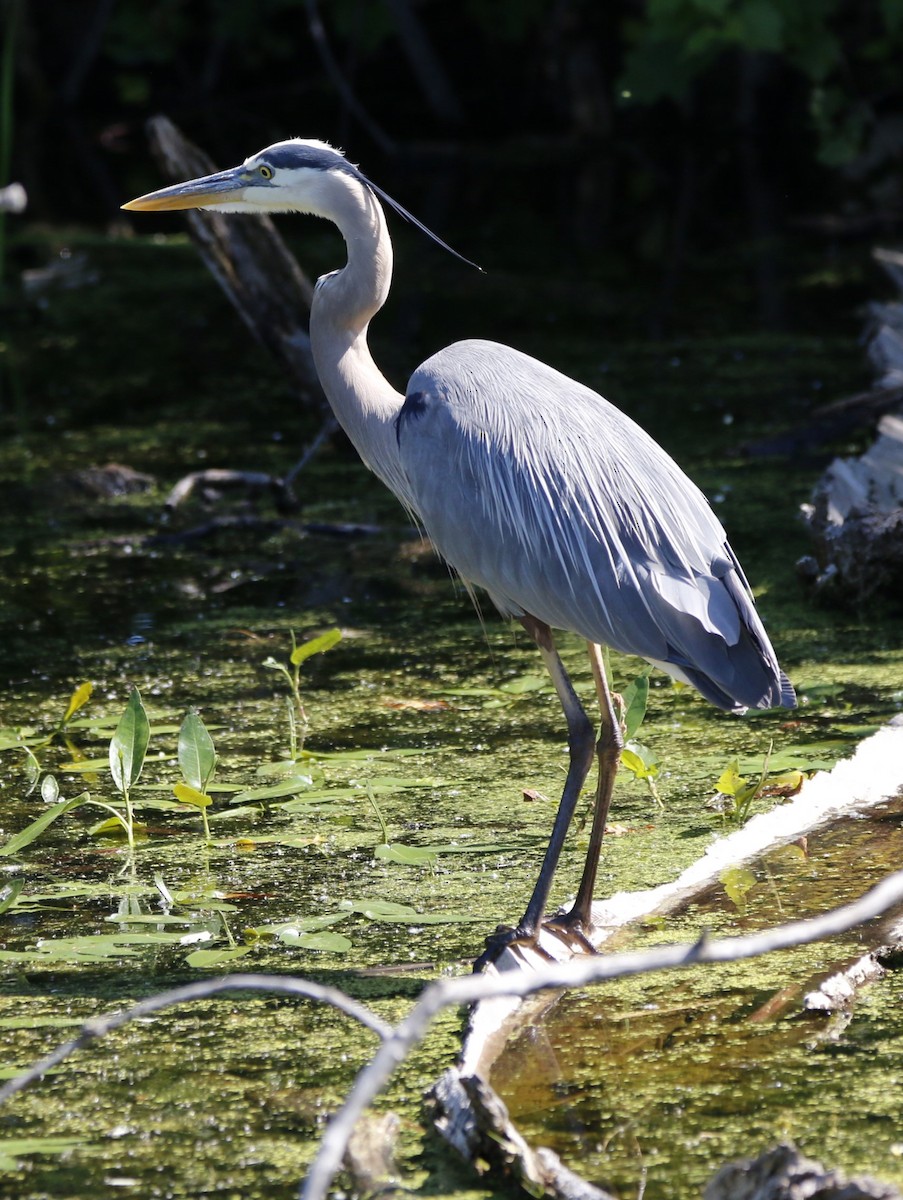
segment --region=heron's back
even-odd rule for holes
[[[780,669],[726,535],[701,492],[659,446],[626,415],[591,390],[516,350],[487,341],[457,342],[426,361],[412,376],[397,426],[401,465],[427,533],[440,553],[469,582],[485,588],[501,611],[515,616],[525,611],[548,624],[651,660],[692,683],[712,702],[726,709],[792,705],[793,691]]]

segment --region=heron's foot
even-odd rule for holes
[[[556,961],[555,956],[542,947],[538,940],[540,929],[546,929],[575,953],[596,954],[597,950],[584,931],[585,923],[579,915],[569,912],[549,917],[544,917],[539,927],[530,929],[521,924],[515,927],[501,925],[487,939],[485,949],[474,964],[474,973],[481,973],[490,963],[494,963],[505,950],[514,946],[526,946],[548,961]]]
[[[474,964],[474,973],[482,973],[488,965],[495,962],[506,949],[515,946],[525,946],[538,951],[543,957],[552,958],[538,946],[538,928],[529,929],[522,924],[515,927],[499,925],[494,933],[486,939],[486,947]]]
[[[598,950],[589,937],[586,930],[591,926],[581,915],[571,910],[545,919],[543,924],[558,936],[567,942],[580,953],[597,954]]]

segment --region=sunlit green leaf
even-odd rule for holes
[[[341,631],[337,628],[328,631],[295,647],[290,657],[291,665],[298,666],[315,654],[326,652],[337,644],[341,639]]]
[[[174,784],[173,791],[175,796],[181,803],[195,806],[201,808],[208,807],[212,802],[210,797],[203,792],[185,783],[180,783]]]
[[[625,740],[631,741],[643,722],[647,708],[649,688],[649,678],[648,674],[641,674],[623,692]]]
[[[128,833],[128,827],[125,819],[117,816],[112,816],[102,820],[89,827],[88,832],[90,836],[106,836],[113,835],[127,837]],[[133,823],[133,834],[146,830],[146,827]]]
[[[728,897],[740,912],[745,912],[747,895],[757,883],[755,875],[746,868],[738,867],[726,869],[719,877]]]
[[[185,717],[179,732],[178,745],[178,762],[186,783],[192,788],[201,793],[205,792],[213,776],[216,763],[216,755],[213,741],[202,720],[196,712],[189,712]]]
[[[12,907],[16,902],[24,886],[24,879],[20,878],[13,878],[3,885],[0,889],[0,914],[4,913]]]
[[[739,773],[739,761],[735,758],[721,774],[716,782],[716,789],[723,794],[735,797],[745,784],[745,780]]]
[[[118,724],[110,744],[109,756],[110,770],[115,784],[120,791],[127,791],[138,781],[146,754],[150,735],[149,722],[138,689],[133,687],[125,710]]]
[[[93,692],[93,684],[90,682],[82,682],[73,692],[70,698],[61,723],[62,726],[66,726],[75,715],[89,700]]]
[[[89,793],[84,793],[76,797],[61,801],[46,810],[34,821],[0,847],[0,855],[7,856],[17,854],[43,833],[47,827],[61,816],[75,808],[86,803],[91,799]]]
[[[621,754],[621,763],[634,774],[637,779],[644,780],[653,780],[659,771],[659,767],[652,752],[646,746],[634,741],[626,744]]]

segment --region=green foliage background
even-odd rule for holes
[[[147,116],[162,110],[226,163],[276,138],[297,134],[331,138],[366,160],[390,150],[396,160],[455,153],[472,164],[503,152],[528,165],[532,189],[551,189],[559,172],[594,164],[612,180],[605,215],[629,221],[629,213],[653,201],[667,206],[689,152],[707,165],[706,195],[694,197],[716,218],[727,200],[751,188],[742,144],[752,138],[762,162],[756,168],[790,207],[816,195],[868,207],[897,202],[903,95],[903,0],[485,0],[369,0],[228,0],[203,5],[169,0],[44,0],[38,5],[2,0],[2,18],[15,43],[15,115],[0,157],[27,186],[33,215],[101,220],[111,216],[123,194],[125,169],[146,154],[141,128]]]

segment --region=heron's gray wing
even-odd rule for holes
[[[528,356],[495,343],[470,341],[456,344],[429,359],[412,376],[397,427],[401,465],[425,529],[438,550],[464,579],[486,589],[501,611],[515,615],[527,611],[547,624],[649,659],[692,683],[712,702],[726,709],[787,703],[775,656],[725,534],[701,492],[642,429],[599,395]]]

